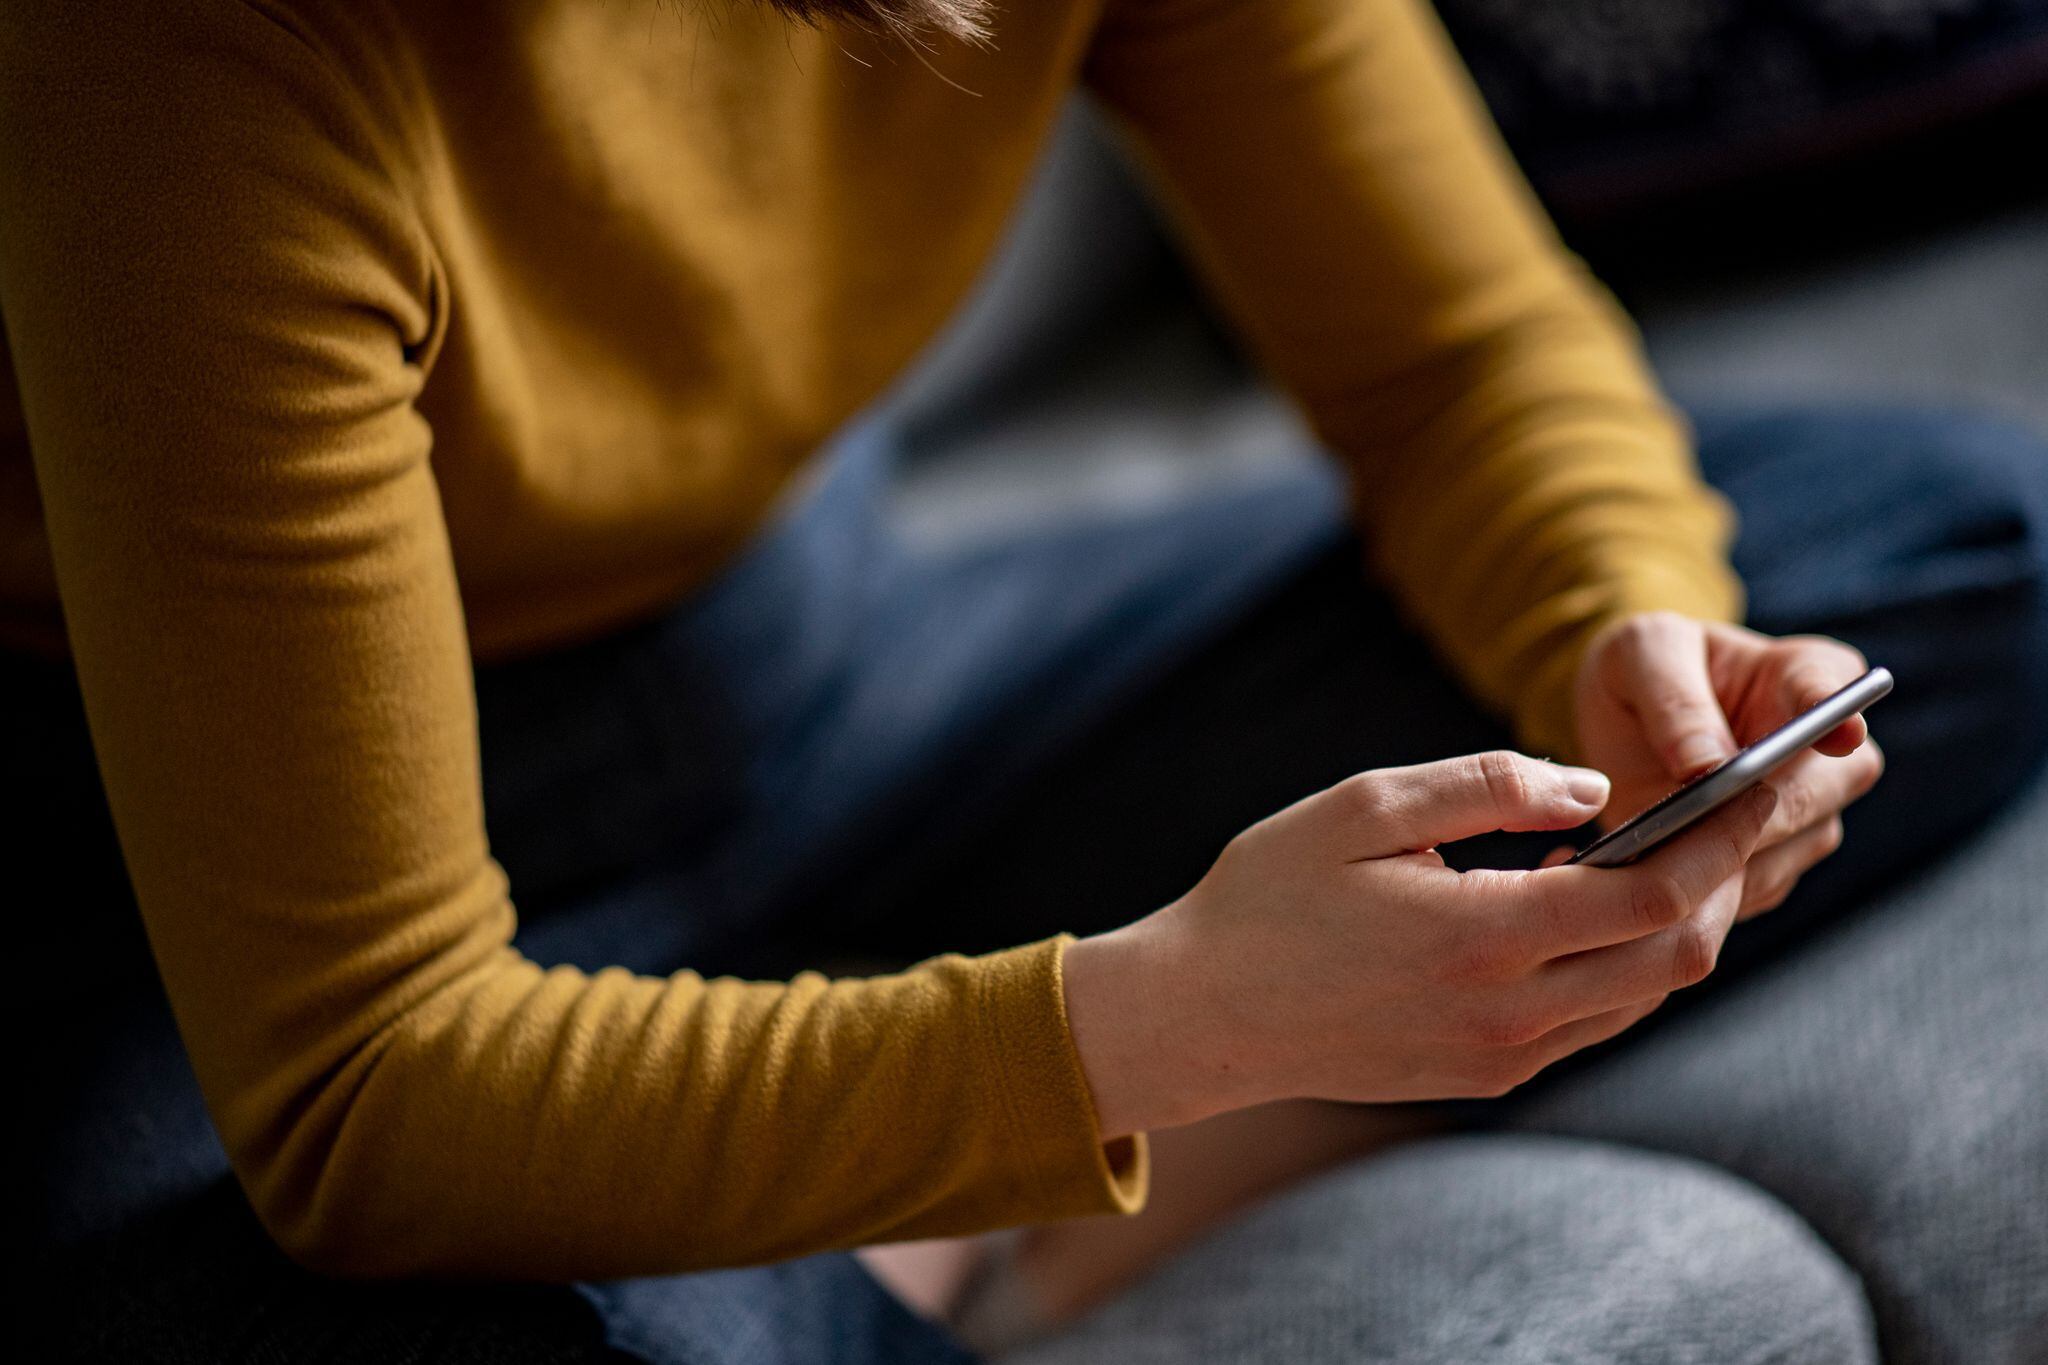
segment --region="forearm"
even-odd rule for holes
[[[404,1013],[270,1124],[274,1145],[231,1127],[231,1141],[259,1212],[288,1251],[340,1274],[476,1274],[548,1279],[609,1277],[770,1261],[832,1248],[1124,1209],[1136,1204],[1143,1170],[1127,1143],[1105,1153],[1063,1033],[1054,942],[982,959],[941,959],[899,976],[833,983],[808,975],[786,985],[541,970],[501,949]],[[227,1107],[246,1115],[254,1095]]]
[[[1109,105],[1125,118],[1224,305],[1351,474],[1357,514],[1379,570],[1477,693],[1516,717],[1526,742],[1544,752],[1566,751],[1569,669],[1588,636],[1610,617],[1652,607],[1720,617],[1738,611],[1738,591],[1724,559],[1730,519],[1695,473],[1684,428],[1654,388],[1627,321],[1563,248],[1515,171],[1438,25],[1420,1],[1278,0],[1251,6],[1172,0],[1111,0],[1089,72]]]
[[[1465,350],[1440,356],[1401,393],[1372,403],[1370,413],[1341,404],[1326,419],[1329,438],[1354,469],[1354,506],[1376,570],[1478,695],[1514,720],[1523,743],[1536,753],[1571,756],[1570,693],[1577,661],[1600,628],[1632,613],[1664,609],[1711,620],[1739,618],[1743,594],[1725,555],[1734,524],[1723,500],[1698,478],[1684,424],[1668,409],[1638,357],[1627,323],[1591,282],[1563,276],[1523,314]]]

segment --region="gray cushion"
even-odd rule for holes
[[[1676,1026],[1537,1096],[1517,1119],[1524,1129],[1587,1135],[1702,1158],[1770,1190],[1807,1219],[1861,1275],[1874,1304],[1888,1361],[2022,1365],[2048,1361],[2048,782],[2042,782],[1984,837],[1813,945]]]
[[[1141,1286],[1066,1331],[1006,1358],[1006,1365],[1365,1365],[1852,1365],[1876,1360],[1866,1305],[1851,1274],[1797,1217],[1760,1191],[1700,1163],[1588,1142],[1524,1136],[1469,1136],[1420,1143],[1334,1173],[1271,1203],[1176,1260]]]

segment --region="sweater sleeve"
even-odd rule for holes
[[[1502,149],[1423,0],[1109,0],[1087,70],[1093,86],[1127,126],[1177,211],[1224,304],[1350,474],[1357,516],[1379,572],[1475,692],[1514,718],[1525,741],[1539,753],[1571,750],[1571,677],[1589,635],[1617,615],[1657,608],[1722,619],[1740,611],[1740,588],[1725,560],[1730,513],[1696,475],[1685,430],[1654,389],[1626,319],[1556,239]]]
[[[1063,1014],[1059,939],[981,959],[942,958],[895,977],[779,984],[538,968],[509,946],[515,913],[485,840],[471,671],[454,568],[429,459],[431,432],[414,407],[444,322],[446,284],[403,190],[403,153],[331,60],[267,11],[216,0],[78,7],[24,0],[0,11],[0,286],[70,638],[107,790],[153,950],[212,1113],[252,1203],[284,1248],[339,1273],[607,1277],[762,1261],[833,1247],[1133,1207],[1143,1185],[1142,1147],[1102,1144]]]

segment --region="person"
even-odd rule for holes
[[[2042,678],[2041,573],[2014,439],[1975,427],[1770,417],[1702,427],[1702,458],[1774,553],[1857,573],[1762,572],[1745,627],[1726,502],[1708,488],[1614,307],[1554,240],[1419,4],[1138,0],[1024,6],[787,3],[702,11],[558,0],[495,7],[190,0],[71,9],[29,0],[0,19],[0,290],[20,410],[6,415],[5,708],[33,809],[9,831],[12,862],[55,891],[27,933],[49,979],[27,993],[50,1046],[27,1064],[53,1323],[84,1353],[355,1358],[406,1349],[577,1359],[597,1307],[611,1346],[699,1358],[946,1359],[956,1348],[837,1250],[1135,1209],[1146,1197],[1148,1132],[1288,1101],[1390,1102],[1499,1094],[1632,1024],[1713,969],[1730,925],[1799,893],[1823,908],[1936,846],[2015,788],[2042,747],[2039,711],[2001,705]],[[1087,88],[1130,130],[1237,324],[1343,465],[1358,539],[1398,609],[1366,591],[1326,485],[1294,482],[1137,525],[1094,524],[938,559],[896,544],[882,517],[894,436],[873,406],[973,282],[1066,95]],[[1981,762],[1966,800],[1874,797],[1862,860],[1828,860],[1882,762],[1859,720],[1771,785],[1631,869],[1450,870],[1437,844],[1622,815],[1861,671],[1830,621],[1865,622],[1903,680],[1895,771],[1966,742]],[[1065,778],[1202,710],[1215,766]],[[978,857],[989,840],[1048,822],[1015,805],[1044,781],[1062,859]],[[948,951],[904,972],[827,979],[827,951]],[[1957,686],[1912,710],[1913,660],[1940,659]],[[1781,1224],[1758,1235],[1791,1259],[1819,1254]],[[1737,1198],[1705,1222],[1769,1220]],[[1811,534],[1816,489],[1842,522]]]

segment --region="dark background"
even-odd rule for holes
[[[1684,402],[1903,401],[2003,412],[2048,433],[2048,0],[1441,0],[1441,9],[1519,157],[1571,243],[1634,311],[1665,384]],[[916,453],[899,505],[912,535],[940,541],[1085,508],[1108,515],[1305,454],[1300,427],[1234,356],[1098,119],[1077,106],[1053,149],[1007,249],[971,305],[896,397]]]

